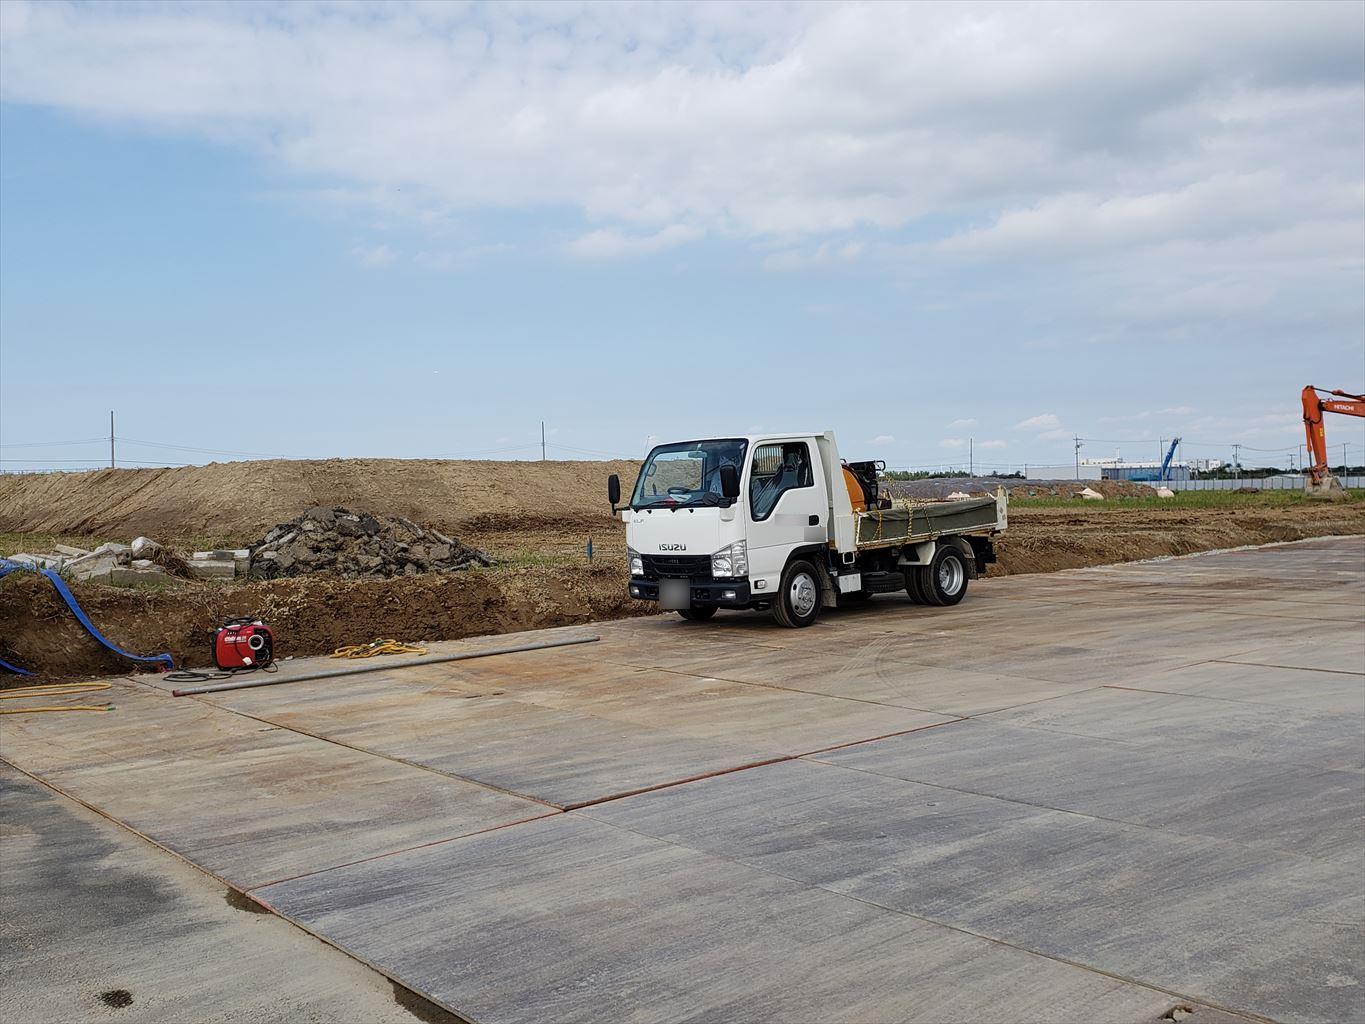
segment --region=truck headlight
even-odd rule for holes
[[[639,553],[627,547],[629,571],[631,576],[643,576],[644,572],[643,561]]]
[[[744,577],[748,575],[747,546],[745,541],[739,540],[716,552],[711,556],[712,570],[712,576],[718,578],[733,578]]]

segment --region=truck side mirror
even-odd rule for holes
[[[719,468],[719,475],[721,487],[721,494],[724,499],[738,499],[740,493],[738,469],[731,463],[724,463]]]
[[[617,511],[617,507],[620,501],[621,495],[620,477],[616,474],[611,474],[608,478],[608,495],[611,505],[613,514]]]

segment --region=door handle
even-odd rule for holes
[[[820,522],[820,517],[817,515],[810,515],[808,519],[808,525],[813,526],[818,526]]]

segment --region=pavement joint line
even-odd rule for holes
[[[818,890],[881,911],[939,927],[1033,956],[1059,963],[1164,995],[1182,1002],[1191,1003],[1267,1024],[1278,1024],[1273,1019],[1251,1011],[1238,1009],[1177,991],[1055,954],[1044,952],[959,925],[887,905],[847,892],[755,864],[721,853],[700,849],[686,843],[661,837],[615,822],[589,816],[595,822],[693,853],[726,861],[782,879],[812,890]]]
[[[303,921],[281,911],[267,900],[251,897],[271,912],[308,935],[339,951],[353,960],[374,971],[395,984],[422,997],[445,1010],[463,1024],[479,1024],[475,1019],[456,1009],[431,993],[415,987],[379,964],[360,955],[355,951],[343,945],[311,927]]]
[[[798,694],[844,700],[900,710],[918,711],[929,714],[945,715],[959,720],[1010,709],[1100,688],[1103,684],[1089,684],[1010,673],[1010,677],[1035,682],[1075,687],[1075,689],[1066,693],[983,712],[967,715],[916,706],[829,693],[823,691],[760,681],[739,679],[727,676],[703,675],[680,669],[656,669],[660,671],[703,679],[759,687]],[[945,666],[923,665],[927,669],[941,668],[945,671],[975,671],[971,670],[955,670]],[[977,673],[981,674],[997,675],[1002,673]],[[866,739],[851,742],[868,742]]]
[[[761,681],[738,679],[729,676],[711,675],[701,675],[697,673],[680,669],[655,669],[658,671],[690,677],[706,681],[710,680],[745,686],[750,686],[777,691],[846,701],[899,710],[918,711],[931,714],[944,714],[930,709],[869,699],[829,693]]]
[[[671,780],[638,789],[611,794],[567,805],[563,809],[566,813],[640,795],[674,788],[709,779],[741,772],[770,765],[796,760],[800,755],[792,754],[778,756],[763,760],[720,769],[677,780]]]
[[[986,724],[997,725],[1002,724],[1011,728],[1035,729],[1037,731],[1070,736],[1114,745],[1131,747],[1135,749],[1150,749],[1150,745],[1141,742],[1090,733],[1082,733],[1048,727],[1034,723],[992,723]],[[1349,768],[1329,767],[1319,764],[1311,764],[1294,760],[1285,760],[1280,763],[1315,771],[1347,771],[1360,772],[1365,771],[1365,766],[1353,766]],[[984,720],[986,716],[998,712],[989,712],[976,717],[972,720]],[[1072,696],[1064,693],[1061,697]],[[1204,698],[1212,701],[1216,698]],[[1266,707],[1278,707],[1270,704]],[[1188,695],[1176,694],[1183,697]]]
[[[867,738],[850,741],[795,755],[795,758],[812,757],[817,754],[828,753],[850,747],[877,742],[883,740],[908,735],[959,723],[968,720],[963,716],[955,716],[947,721],[935,723]]]
[[[1194,694],[1182,691],[1160,690],[1147,687],[1128,686],[1117,684],[1106,684],[1099,688],[1185,697],[1197,697],[1202,699],[1249,705],[1254,707],[1285,708],[1310,714],[1315,712],[1294,704],[1277,703],[1263,700],[1258,701],[1231,697],[1213,696]],[[1352,715],[1352,712],[1332,712],[1332,714]],[[1365,709],[1361,709],[1360,716],[1365,718]]]
[[[511,822],[507,822],[470,832],[421,843],[399,849],[385,851],[354,860],[326,866],[288,876],[257,883],[241,891],[247,895],[265,887],[384,859],[413,851],[450,843],[472,837],[558,816],[567,812],[566,808],[549,810],[545,813]]]
[[[1365,672],[1357,672],[1353,670],[1342,670],[1322,668],[1312,668],[1300,666],[1276,665],[1262,662],[1240,661],[1225,659],[1210,659],[1219,663],[1238,666],[1265,667],[1292,671],[1319,672],[1353,676],[1365,676]]]
[[[859,772],[895,782],[917,785],[1028,807],[1039,811],[1052,812],[1166,835],[1179,840],[1232,849],[1274,853],[1291,859],[1313,864],[1329,863],[1333,858],[1315,856],[1276,846],[1256,845],[1221,837],[1179,832],[1159,826],[1128,819],[1111,817],[1003,795],[930,781],[921,778],[909,779],[868,768],[820,759],[813,755],[803,755],[801,760],[834,768]],[[1319,774],[1339,773],[1339,769],[1318,769]]]
[[[448,778],[452,778],[486,790],[540,804],[557,812],[565,809],[561,806],[540,798],[500,787],[452,772],[443,771],[436,768],[345,742],[335,738],[323,736],[298,727],[283,724],[204,699],[198,695],[189,695],[189,698],[205,706],[230,713],[259,723],[348,749],[363,754]],[[183,701],[183,697],[170,699]]]

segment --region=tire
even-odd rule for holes
[[[690,621],[705,621],[711,619],[716,614],[718,607],[714,605],[700,605],[685,609],[679,609],[678,614],[684,619]]]
[[[921,588],[921,578],[924,571],[922,567],[914,566],[905,568],[906,589],[911,602],[922,605],[929,603],[925,597]]]
[[[790,563],[784,571],[772,608],[772,614],[777,623],[787,628],[801,628],[811,625],[819,615],[822,601],[820,577],[814,565],[807,561],[798,559]]]
[[[960,602],[966,594],[969,578],[966,556],[955,546],[943,546],[937,551],[929,567],[921,571],[919,584],[927,603],[939,606],[952,606]]]

